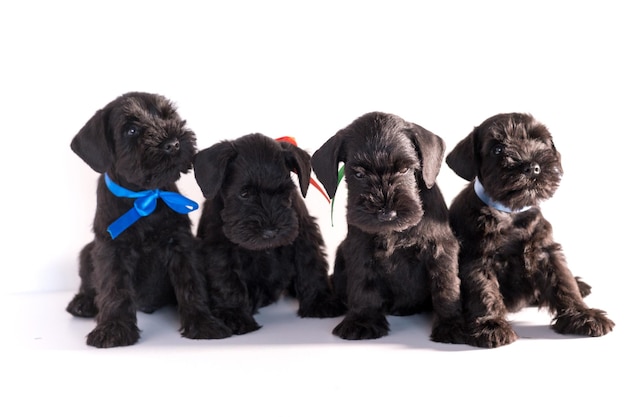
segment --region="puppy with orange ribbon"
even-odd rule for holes
[[[309,213],[304,201],[311,179],[310,155],[296,145],[292,138],[273,139],[258,133],[244,136],[235,140],[223,141],[199,152],[194,159],[194,170],[197,181],[206,199],[199,224],[197,235],[201,242],[201,253],[210,290],[211,305],[216,316],[224,322],[234,334],[244,334],[261,328],[253,317],[260,308],[276,302],[284,294],[295,297],[299,304],[297,314],[302,317],[334,317],[343,313],[343,306],[336,298],[329,283],[324,241],[316,221]],[[298,176],[298,188],[292,179],[292,171]]]

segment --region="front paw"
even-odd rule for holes
[[[517,340],[517,335],[514,331],[509,323],[503,318],[494,318],[490,319],[483,319],[470,327],[467,343],[471,345],[479,347],[492,348],[509,344]]]
[[[333,334],[343,339],[350,340],[376,339],[388,335],[389,331],[389,325],[384,315],[380,314],[372,315],[354,315],[348,314],[333,330]]]
[[[74,297],[68,304],[65,310],[74,316],[79,317],[91,318],[97,315],[98,310],[95,304],[94,298],[83,293],[77,293]]]
[[[109,321],[98,324],[87,336],[87,344],[99,348],[107,348],[132,345],[136,343],[139,339],[140,332],[135,322],[131,321]]]
[[[312,301],[300,301],[299,308],[297,314],[301,317],[307,317],[324,318],[337,317],[345,313],[346,311],[345,305],[336,297],[326,294],[325,294]]]
[[[216,316],[236,335],[242,335],[260,329],[261,326],[256,322],[251,314],[248,314],[239,309],[221,309],[215,312]]]
[[[443,343],[462,344],[466,343],[467,337],[465,330],[463,320],[446,319],[448,320],[436,320],[433,326],[430,339],[435,342]]]
[[[612,331],[615,323],[607,317],[604,311],[597,309],[587,309],[580,311],[569,311],[556,316],[551,326],[557,333],[597,337],[602,336]]]
[[[221,339],[229,337],[233,334],[230,328],[208,313],[204,314],[199,314],[194,317],[187,317],[181,321],[181,326],[180,331],[182,336],[191,339]]]

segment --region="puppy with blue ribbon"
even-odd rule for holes
[[[176,182],[182,174],[189,171],[196,151],[196,138],[169,100],[160,95],[134,92],[122,95],[95,113],[73,139],[71,149],[100,175],[97,191],[97,206],[93,225],[94,239],[82,249],[79,261],[80,289],[66,308],[74,317],[96,317],[96,327],[87,335],[87,345],[103,348],[136,344],[140,336],[136,315],[137,310],[148,313],[169,304],[177,304],[180,317],[182,336],[194,339],[224,338],[233,333],[210,312],[206,283],[199,269],[198,250],[188,213],[198,208],[198,204],[180,194]]]

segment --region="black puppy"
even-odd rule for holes
[[[208,307],[207,290],[197,257],[197,247],[187,213],[198,206],[179,194],[175,182],[189,169],[196,150],[195,136],[178,114],[170,101],[159,95],[134,92],[120,96],[94,114],[71,142],[72,150],[100,175],[97,189],[97,206],[93,225],[94,239],[80,253],[80,290],[67,307],[67,311],[78,317],[96,317],[97,325],[87,337],[87,344],[98,347],[114,347],[134,344],[139,338],[140,332],[137,326],[136,311],[151,312],[162,306],[178,301],[182,336],[195,339],[228,337],[232,332],[213,317]]]
[[[332,283],[348,310],[344,319],[332,332],[343,339],[372,339],[387,335],[389,330],[386,314],[407,315],[434,309],[434,323],[430,339],[439,342],[464,343],[457,258],[459,246],[448,224],[447,209],[444,199],[435,181],[443,160],[445,145],[442,139],[421,127],[390,114],[374,112],[362,116],[330,138],[312,157],[313,169],[331,197],[335,195],[338,184],[338,164],[343,161],[348,192],[347,201],[347,236],[337,249]]]
[[[333,317],[343,313],[342,306],[333,295],[328,280],[328,266],[325,256],[323,239],[315,219],[311,217],[291,177],[292,170],[297,174],[302,195],[306,196],[310,178],[310,157],[304,150],[285,142],[278,142],[260,134],[251,134],[232,141],[223,141],[199,152],[193,161],[196,179],[206,199],[199,224],[198,231],[215,314],[236,334],[243,334],[260,328],[253,316],[259,308],[275,302],[285,291],[299,300],[298,315],[302,317]]]
[[[496,115],[486,120],[455,147],[447,157],[446,162],[459,176],[471,182],[453,201],[450,208],[450,223],[461,244],[459,264],[465,315],[468,324],[469,344],[482,347],[496,347],[513,342],[517,337],[506,317],[508,312],[517,311],[529,305],[549,308],[554,317],[551,327],[558,333],[597,336],[601,336],[612,330],[614,323],[600,310],[588,308],[581,297],[591,290],[588,285],[574,277],[568,268],[560,245],[553,240],[551,224],[542,216],[539,206],[540,202],[552,197],[560,182],[562,174],[561,157],[547,128],[528,114],[511,113]]]

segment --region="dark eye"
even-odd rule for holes
[[[503,152],[504,148],[502,145],[498,144],[493,146],[492,151],[493,155],[499,155]]]
[[[134,125],[131,125],[126,129],[125,134],[126,136],[131,138],[137,136],[139,133],[139,129],[138,127]]]
[[[358,179],[363,179],[365,176],[365,174],[359,171],[355,172],[354,176]]]
[[[403,168],[402,168],[397,172],[400,174],[406,174],[409,170],[409,168],[407,167]]]
[[[239,193],[239,197],[244,200],[248,199],[250,196],[250,192],[247,190],[249,189],[243,188],[245,189],[241,189]]]

